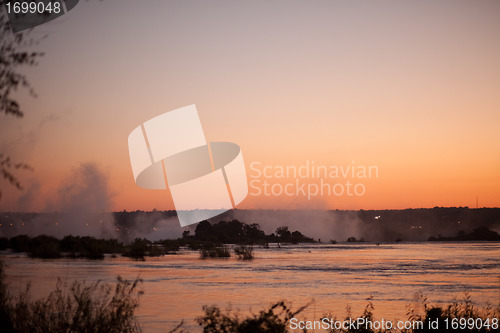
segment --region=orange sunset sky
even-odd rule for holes
[[[250,166],[254,161],[263,166],[300,166],[311,160],[317,165],[338,166],[353,165],[378,166],[378,177],[360,180],[367,190],[363,196],[317,196],[309,200],[304,197],[249,195],[237,208],[390,209],[444,206],[476,206],[476,196],[480,207],[500,207],[500,1],[338,1],[334,0],[290,1],[159,1],[104,0],[83,2],[61,18],[33,29],[32,36],[43,38],[35,49],[46,53],[37,66],[24,71],[39,96],[35,99],[21,89],[17,95],[25,114],[23,119],[2,116],[0,124],[0,151],[9,154],[13,160],[26,162],[34,167],[34,172],[16,172],[25,188],[22,192],[0,181],[3,194],[0,204],[1,211],[44,211],[52,209],[61,187],[73,182],[80,163],[95,163],[107,178],[106,188],[111,196],[110,210],[174,209],[169,191],[144,190],[135,185],[129,161],[127,137],[136,126],[161,113],[195,103],[208,141],[231,141],[241,146],[249,178],[254,175]],[[274,183],[287,184],[295,179],[268,179]]]

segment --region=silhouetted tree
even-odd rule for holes
[[[38,42],[34,39],[30,38],[30,30],[12,34],[6,11],[3,7],[0,11],[0,28],[1,32],[0,37],[0,114],[17,117],[19,118],[23,116],[23,112],[19,103],[13,95],[14,92],[21,88],[27,89],[32,96],[36,96],[35,93],[23,71],[27,67],[35,66],[39,58],[43,56],[42,52],[28,51],[32,46]],[[10,157],[5,154],[0,152],[0,175],[12,185],[19,189],[22,189],[21,184],[14,173],[16,169],[31,169],[31,167],[25,163],[11,161]],[[0,200],[2,194],[0,189]]]
[[[277,235],[280,239],[280,241],[285,242],[289,242],[291,239],[291,232],[290,232],[288,227],[287,226],[277,227],[276,232]]]

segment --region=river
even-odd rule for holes
[[[69,282],[74,280],[114,282],[118,275],[128,279],[143,278],[143,293],[137,314],[145,332],[166,332],[184,319],[184,327],[189,331],[202,331],[193,320],[202,314],[202,306],[214,304],[224,308],[230,306],[244,313],[251,311],[255,313],[274,302],[287,299],[296,308],[311,302],[305,311],[298,316],[312,320],[317,319],[327,312],[339,318],[345,318],[347,305],[351,306],[353,315],[360,315],[368,302],[366,298],[373,296],[374,312],[376,319],[406,319],[407,306],[416,303],[420,294],[426,296],[431,303],[449,303],[464,296],[467,291],[475,303],[482,306],[488,303],[497,305],[500,298],[500,243],[467,242],[463,243],[332,244],[316,244],[261,248],[254,248],[255,259],[251,261],[238,261],[234,256],[228,259],[212,259],[202,260],[197,252],[185,250],[177,254],[137,261],[121,257],[107,257],[103,260],[64,259],[50,260],[32,259],[22,255],[13,254],[3,255],[6,265],[7,281],[14,292],[32,280],[33,298],[45,296],[54,288],[58,277]]]

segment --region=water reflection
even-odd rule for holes
[[[346,305],[351,305],[354,314],[359,314],[367,303],[366,298],[373,295],[376,317],[388,319],[405,319],[406,306],[415,301],[417,294],[425,294],[431,302],[452,302],[454,298],[463,296],[464,291],[469,291],[474,301],[482,305],[488,301],[494,304],[500,297],[500,243],[415,243],[411,244],[381,245],[360,244],[352,245],[306,245],[254,250],[256,260],[245,262],[234,259],[200,260],[197,252],[184,251],[180,254],[156,258],[149,258],[144,262],[121,258],[107,258],[102,261],[76,260],[69,259],[47,260],[31,259],[14,255],[6,256],[8,281],[14,290],[18,289],[28,281],[33,281],[32,288],[34,297],[46,296],[54,287],[58,276],[64,281],[79,280],[113,282],[117,275],[130,279],[140,276],[144,281],[143,287],[144,291],[138,313],[145,332],[160,332],[173,327],[183,319],[189,331],[200,330],[192,320],[202,314],[201,307],[206,304],[229,305],[244,312],[251,309],[255,312],[275,301],[286,299],[298,307],[314,300],[313,304],[302,314],[312,320],[327,312],[343,318]]]

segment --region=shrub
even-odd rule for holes
[[[288,332],[288,328],[290,320],[305,309],[307,305],[298,309],[297,311],[293,311],[283,300],[271,306],[269,309],[260,311],[258,314],[253,314],[247,318],[241,320],[238,313],[234,313],[229,310],[224,313],[216,306],[203,306],[204,316],[196,318],[196,322],[203,327],[203,333],[210,333],[283,333]]]
[[[213,258],[226,258],[230,257],[230,252],[226,246],[205,245],[207,246],[205,246],[198,251],[200,251],[200,255],[202,259]]]
[[[468,294],[466,293],[464,299],[453,303],[443,307],[429,304],[426,298],[422,297],[421,307],[409,307],[407,314],[409,322],[422,322],[421,327],[416,327],[405,330],[397,330],[395,327],[393,330],[375,329],[362,325],[359,327],[349,327],[346,329],[332,329],[329,333],[374,333],[391,332],[414,333],[454,332],[466,332],[470,333],[489,332],[499,332],[499,328],[495,328],[491,325],[493,317],[499,319],[500,309],[494,310],[492,307],[488,306],[482,308],[474,306]],[[376,320],[373,313],[374,307],[370,296],[368,304],[365,308],[362,315],[358,317],[352,316],[350,307],[347,308],[347,316],[344,320],[356,322],[362,318],[372,322]],[[490,329],[484,326],[480,329],[476,324],[474,328],[456,329],[452,329],[451,324],[454,317],[455,320],[466,319],[473,319],[475,323],[478,318],[483,323],[490,323]],[[439,329],[433,328],[429,328],[429,323],[437,321]],[[448,330],[444,329],[446,328],[445,322],[447,318],[448,324]],[[424,315],[420,314],[420,309],[423,309]],[[326,317],[331,318],[331,315]]]
[[[141,329],[135,316],[135,311],[139,303],[139,297],[143,292],[138,290],[141,280],[130,281],[119,278],[114,286],[99,282],[88,284],[76,281],[68,287],[59,280],[54,291],[50,292],[49,297],[34,301],[30,297],[30,285],[16,297],[9,295],[4,279],[3,265],[0,261],[0,326],[3,332],[89,332],[140,332]]]
[[[147,253],[149,244],[151,242],[147,241],[149,240],[136,238],[134,242],[130,246],[128,250],[123,253],[123,256],[125,256],[133,258],[137,260],[145,260],[144,257]]]
[[[234,251],[236,255],[239,260],[251,260],[254,258],[253,253],[253,248],[250,246],[246,246],[242,245],[235,248]]]
[[[31,257],[47,259],[60,258],[61,254],[59,243],[57,239],[51,236],[44,235],[40,235],[28,241],[28,255]]]
[[[408,312],[408,316],[410,320],[418,320],[424,322],[423,329],[415,329],[413,333],[431,332],[436,330],[429,329],[429,323],[437,321],[438,323],[438,327],[442,328],[446,327],[444,322],[447,321],[450,328],[452,322],[456,322],[459,323],[461,320],[466,323],[471,319],[476,323],[478,318],[481,323],[490,322],[494,318],[500,318],[500,308],[494,309],[490,306],[482,307],[475,306],[471,300],[470,295],[466,292],[462,300],[456,300],[450,304],[443,307],[435,305],[430,305],[425,297],[421,297],[422,301],[422,307],[425,314],[420,316],[418,313],[418,309],[410,309]],[[459,332],[499,332],[499,329],[488,329],[488,327],[479,327],[475,324],[470,327],[461,328],[453,330],[451,329],[448,331]]]

